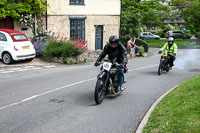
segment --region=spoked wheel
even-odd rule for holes
[[[103,86],[104,83],[102,79],[98,79],[96,85],[95,89],[95,93],[94,97],[95,95],[95,100],[96,104],[101,104],[104,98],[105,94],[105,90],[103,88],[104,84]]]
[[[170,70],[170,65],[169,63],[166,69],[166,72],[169,72]]]
[[[163,66],[161,62],[158,69],[158,75],[162,75],[163,71]]]

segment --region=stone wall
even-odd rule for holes
[[[14,30],[17,30],[22,32],[26,34],[26,35],[30,40],[33,36],[32,29],[29,27],[25,27],[21,26],[19,22],[15,21],[14,22]],[[22,28],[27,28],[27,30],[22,30]]]
[[[98,58],[100,54],[103,51],[85,51],[87,52],[83,53],[80,55],[76,57],[71,57],[63,58],[65,57],[56,58],[58,57],[48,58],[43,58],[43,60],[45,60],[49,62],[59,63],[64,64],[62,63],[75,64],[79,64],[87,62],[95,62]],[[127,56],[128,59],[134,58],[136,56],[135,53],[135,49],[133,48],[130,49],[126,52],[128,53]],[[144,53],[143,57],[148,55],[147,54],[147,53]],[[107,59],[107,56],[104,58]]]
[[[95,25],[103,25],[103,44],[105,45],[108,41],[110,36],[113,35],[119,35],[120,21],[120,16],[87,16],[86,20],[85,21],[85,40],[89,41],[88,42],[88,46],[89,50],[95,50]],[[60,36],[69,38],[70,36],[70,21],[68,17],[69,16],[48,16],[48,30],[52,31],[53,32],[57,35],[61,35]]]
[[[88,16],[86,20],[86,40],[88,40],[89,48],[91,50],[95,50],[95,25],[103,25],[103,45],[105,45],[108,41],[110,36],[113,35],[118,35],[119,37],[120,20],[120,16]]]
[[[47,0],[47,2],[50,6],[48,8],[48,14],[51,15],[87,15],[120,15],[121,4],[121,0],[84,0],[84,5],[70,5],[70,0]],[[111,7],[115,7],[113,8],[111,10]]]
[[[80,55],[76,57],[66,57],[68,58],[60,57],[61,58],[56,57],[52,57],[46,58],[47,57],[42,57],[42,59],[49,62],[60,63],[66,63],[66,61],[70,64],[71,61],[73,65],[74,64],[79,64],[87,62],[95,62],[99,56],[102,51],[85,51],[87,52],[83,53]]]
[[[70,36],[70,22],[68,16],[48,16],[47,21],[48,19],[47,26],[48,31],[52,31],[53,32],[57,35],[61,35],[60,36],[69,38]]]

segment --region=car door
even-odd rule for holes
[[[147,33],[143,33],[142,39],[143,38],[144,39],[148,39],[148,34]]]
[[[2,58],[2,54],[4,50],[5,50],[8,45],[8,41],[5,34],[0,32],[0,58]]]
[[[155,39],[154,35],[151,33],[149,33],[149,39],[151,40]]]

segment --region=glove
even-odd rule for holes
[[[161,49],[158,53],[161,54],[162,53]]]
[[[173,56],[176,57],[176,53],[174,53]]]
[[[94,65],[95,66],[99,66],[100,64],[97,60]]]
[[[120,63],[119,66],[120,68],[124,68],[124,64],[122,63]]]

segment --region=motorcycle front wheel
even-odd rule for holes
[[[105,96],[105,90],[103,89],[104,83],[102,79],[98,79],[96,84],[94,97],[95,99],[96,104],[101,104]]]
[[[158,69],[158,75],[162,75],[163,70],[163,66],[162,62],[161,62]]]

